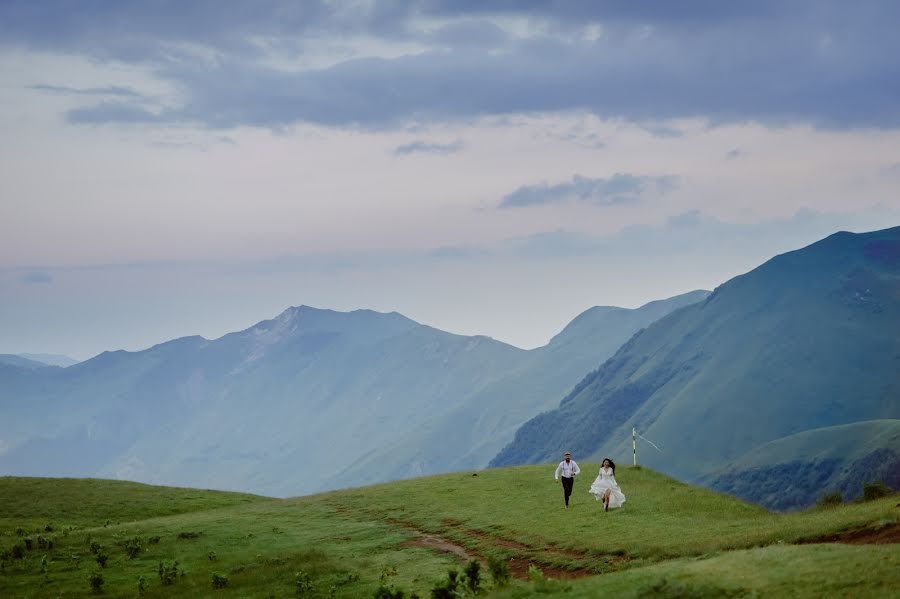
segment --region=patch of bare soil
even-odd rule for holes
[[[840,533],[799,540],[797,544],[830,543],[840,543],[857,545],[874,544],[887,544],[900,543],[900,524],[892,523],[879,528],[868,528],[854,529]]]
[[[461,562],[465,563],[474,557],[465,548],[439,536],[421,533],[419,533],[417,537],[403,543],[402,547],[417,547],[431,550],[442,553],[447,553],[455,555],[459,558]]]

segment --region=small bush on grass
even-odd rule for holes
[[[92,593],[97,594],[102,593],[102,589],[105,582],[102,572],[96,571],[88,575],[88,580]]]
[[[454,599],[458,596],[459,580],[458,581],[459,574],[454,568],[448,571],[447,579],[436,584],[431,590],[431,595],[432,599]]]
[[[893,491],[881,480],[877,481],[867,482],[863,484],[863,497],[864,501],[869,501],[892,495]]]
[[[20,537],[24,537],[26,533],[26,531],[21,527],[17,527],[15,531],[16,536]]]
[[[170,566],[166,566],[162,561],[159,562],[158,569],[158,576],[163,586],[171,586],[177,581],[178,571],[178,562],[176,559]]]
[[[818,507],[826,508],[829,507],[834,507],[843,504],[843,499],[841,491],[834,491],[834,492],[823,495],[817,503]]]
[[[306,572],[300,571],[295,574],[295,592],[297,597],[307,597],[312,595],[313,589],[311,578]]]
[[[401,589],[395,589],[391,587],[388,587],[382,584],[377,588],[373,594],[373,599],[405,599],[405,592]],[[414,592],[410,597],[410,599],[417,599],[418,597]]]
[[[208,554],[208,560],[211,561],[216,561],[217,559],[217,555],[215,551],[209,551]]]
[[[160,540],[160,536],[153,536],[148,538],[148,544],[159,544]]]
[[[139,596],[143,596],[146,592],[146,581],[144,576],[139,576],[137,586]]]
[[[96,560],[98,564],[101,568],[105,568],[108,560],[108,555],[101,550],[96,555]]]
[[[101,545],[98,542],[92,541],[90,543],[90,549],[92,553],[96,555],[101,549]]]
[[[510,576],[506,560],[493,556],[488,556],[487,560],[488,566],[493,582],[496,587],[504,587],[509,584]]]
[[[227,576],[214,572],[213,572],[211,576],[211,586],[215,589],[219,589],[227,587],[229,580]]]
[[[139,554],[142,549],[142,541],[138,536],[133,538],[125,541],[124,547],[127,555],[128,559],[134,559]]]
[[[22,543],[16,543],[10,550],[10,554],[12,558],[16,560],[23,559],[25,556],[26,546]]]
[[[177,535],[177,539],[182,540],[188,540],[195,539],[201,536],[203,532],[185,531],[181,532]]]
[[[471,594],[476,594],[480,591],[481,581],[481,576],[480,572],[481,566],[477,560],[471,559],[464,569],[464,582],[466,587]]]
[[[27,537],[23,539],[23,540],[25,547],[26,550],[31,551],[34,547],[34,541],[31,537]]]

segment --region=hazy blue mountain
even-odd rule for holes
[[[585,372],[601,363],[637,331],[676,309],[704,300],[709,291],[695,291],[665,300],[655,301],[636,309],[612,307],[593,307],[582,313],[546,345],[526,353],[515,367],[505,372],[496,372],[497,376],[475,392],[450,404],[417,427],[410,429],[393,443],[381,447],[352,464],[333,479],[333,486],[342,486],[470,468],[482,468],[511,439],[520,425],[539,412],[552,408],[559,397],[580,380]]]
[[[299,494],[349,484],[452,469],[460,464],[484,466],[521,424],[613,352],[622,341],[666,311],[706,297],[704,291],[635,309],[590,309],[545,348],[527,351],[487,338],[452,335],[396,315],[362,310],[346,313],[303,307],[288,309],[278,317],[215,340],[193,337],[177,339],[139,352],[111,351],[66,368],[0,367],[0,472],[5,474],[106,476],[158,483],[250,490],[273,495]],[[417,443],[411,451],[381,453],[385,448],[405,447]],[[417,447],[435,448],[416,455]]]
[[[612,358],[582,380],[557,408],[528,421],[491,463],[500,465],[554,460],[565,447],[583,457],[631,460],[631,427],[660,446],[660,453],[641,441],[640,462],[689,481],[711,475],[762,445],[802,432],[871,420],[900,419],[900,227],[866,234],[838,233],[804,249],[778,256],[754,270],[720,285],[706,300],[665,316],[630,339]]]
[[[30,369],[41,368],[48,366],[46,363],[15,354],[0,354],[0,364],[4,365]]]
[[[52,354],[40,353],[36,354],[26,353],[19,353],[18,356],[47,365],[53,366],[66,367],[73,365],[79,362],[79,361],[65,355],[59,354]]]

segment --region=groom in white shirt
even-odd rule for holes
[[[565,509],[568,509],[569,499],[573,489],[574,477],[580,473],[580,469],[575,461],[571,459],[571,453],[567,451],[564,455],[564,460],[559,463],[554,476],[555,481],[559,479],[561,474],[565,503]]]

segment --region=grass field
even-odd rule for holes
[[[91,480],[0,478],[0,597],[76,597],[92,595],[89,576],[100,573],[104,597],[141,597],[140,577],[145,597],[371,597],[379,586],[427,597],[450,568],[461,569],[469,558],[503,562],[514,577],[508,587],[496,588],[483,567],[483,595],[502,597],[552,596],[593,597],[613,592],[623,596],[826,596],[852,593],[856,597],[889,596],[900,589],[900,498],[778,515],[723,495],[687,485],[642,468],[619,468],[617,477],[628,499],[623,509],[606,512],[586,492],[596,465],[585,464],[583,478],[577,480],[571,508],[564,511],[560,486],[552,481],[552,466],[531,466],[444,475],[279,501],[250,495]],[[108,557],[104,568],[98,564],[96,553]],[[219,576],[221,588],[213,588],[213,575]]]

